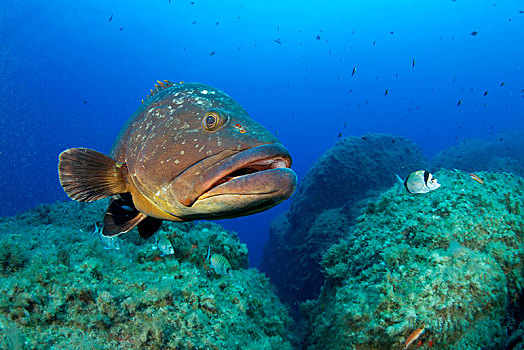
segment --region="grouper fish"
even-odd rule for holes
[[[115,141],[109,156],[87,148],[70,148],[60,154],[58,168],[60,182],[67,195],[74,200],[87,203],[111,196],[104,218],[103,235],[111,237],[127,232],[136,226],[141,236],[148,239],[159,228],[162,220],[179,221],[231,218],[248,215],[266,210],[289,198],[296,188],[297,180],[295,172],[290,169],[292,160],[290,154],[277,138],[261,125],[253,120],[237,102],[220,90],[200,83],[174,83],[166,80],[158,83],[147,98],[122,128]]]

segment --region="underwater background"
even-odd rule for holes
[[[446,1],[421,4],[415,1],[335,1],[323,3],[303,1],[270,2],[264,1],[171,1],[7,1],[0,12],[1,57],[0,158],[6,167],[0,178],[0,215],[11,215],[40,203],[67,199],[57,180],[56,164],[58,154],[68,147],[87,147],[107,153],[121,127],[159,79],[197,81],[220,88],[238,101],[256,120],[278,135],[293,157],[295,170],[301,178],[316,159],[337,140],[337,136],[360,135],[366,132],[383,132],[399,134],[416,142],[428,158],[465,138],[489,138],[498,131],[524,127],[524,58],[524,16],[520,1]],[[285,208],[285,204],[265,213],[221,223],[238,232],[252,247],[251,261],[255,265],[260,259],[260,248],[267,237],[267,221]],[[257,232],[246,232],[245,227],[258,227]]]
[[[14,348],[35,347],[31,340],[60,344],[70,337],[73,344],[102,347],[196,348],[403,348],[405,339],[424,322],[426,330],[423,348],[510,348],[506,340],[521,329],[523,235],[524,107],[524,2],[517,0],[398,1],[217,1],[197,0],[100,1],[18,1],[4,1],[0,10],[0,160],[5,169],[0,173],[0,225],[0,270],[3,281],[0,325],[6,344]],[[158,80],[201,82],[223,90],[280,139],[292,155],[300,186],[295,197],[266,212],[235,219],[192,225],[167,224],[162,231],[175,246],[175,258],[160,265],[150,246],[133,237],[123,240],[119,251],[101,248],[90,234],[106,203],[83,206],[71,203],[58,182],[57,165],[59,152],[71,147],[87,147],[108,154],[118,131]],[[411,309],[394,298],[443,305],[425,290],[412,292],[402,283],[451,284],[470,268],[471,285],[461,286],[472,299],[459,300],[460,305],[474,305],[472,313],[444,317],[447,308]],[[443,186],[419,200],[397,195],[394,172],[404,177],[421,168],[433,171]],[[206,269],[204,247],[211,244],[231,261],[234,271],[229,285]],[[195,335],[188,329],[184,339],[173,339],[177,329],[210,323],[216,334],[191,344]],[[434,225],[439,219],[466,222],[457,212],[470,212],[481,221],[462,226]],[[237,323],[223,319],[220,327],[212,320],[237,308],[242,315]],[[182,317],[172,324],[173,305],[190,305],[197,300],[198,309],[175,311]],[[382,300],[365,273],[389,300],[372,305],[354,300]],[[384,230],[379,233],[380,212],[394,216]],[[483,262],[493,278],[488,282],[474,267]],[[386,250],[381,260],[365,248],[374,244]],[[416,237],[417,225],[443,228]],[[54,275],[71,282],[66,287],[52,287]],[[152,318],[155,311],[163,314],[154,324],[128,320]],[[33,270],[47,267],[46,253],[55,265],[37,277]],[[486,187],[468,177],[468,172],[480,172]],[[168,291],[155,273],[175,280]],[[497,232],[497,242],[471,232]],[[483,217],[485,207],[508,221]],[[355,234],[368,231],[369,243],[355,241]],[[431,274],[416,264],[425,260],[436,269]],[[85,344],[90,332],[109,335]],[[491,315],[473,326],[465,323],[483,314]],[[425,280],[437,275],[445,270],[446,281]],[[140,296],[148,282],[156,292]],[[402,310],[393,315],[376,317],[385,310]],[[465,203],[457,188],[474,197]],[[384,263],[402,267],[384,272]],[[250,338],[240,329],[251,323]],[[68,314],[77,318],[72,324],[63,320]],[[269,280],[261,274],[247,266],[262,268]],[[487,285],[494,294],[477,293]],[[510,343],[516,348],[523,342],[518,337]],[[376,280],[387,275],[388,287]],[[190,240],[202,248],[194,254]],[[117,281],[128,270],[129,281]],[[204,229],[214,233],[211,239],[201,233]],[[105,264],[113,264],[119,272],[111,271]],[[144,268],[152,274],[140,279]],[[328,335],[334,324],[339,332]],[[351,291],[350,285],[365,286]],[[507,278],[507,285],[496,284]]]

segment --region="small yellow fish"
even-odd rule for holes
[[[471,178],[481,184],[484,184],[484,182],[478,175],[471,173],[469,174]]]
[[[414,342],[423,334],[425,330],[425,326],[422,327],[417,329],[412,332],[407,339],[405,345],[404,350],[408,349],[409,346]]]
[[[211,266],[217,274],[222,275],[228,275],[231,269],[231,266],[228,260],[223,256],[219,254],[213,254],[210,258],[210,264]]]

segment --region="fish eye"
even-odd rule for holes
[[[209,131],[211,131],[215,129],[218,124],[220,117],[218,113],[214,112],[208,112],[204,117],[203,124],[204,128]]]
[[[222,115],[215,111],[210,111],[205,114],[202,122],[203,124],[204,129],[208,131],[213,131],[217,129],[221,126],[224,125],[227,120],[227,113],[226,115]]]

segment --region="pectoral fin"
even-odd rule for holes
[[[75,200],[83,202],[91,202],[117,194],[127,192],[126,180],[127,170],[126,166],[99,152],[85,148],[72,148],[66,150],[59,155],[59,160],[58,169],[60,182],[67,195]]]
[[[104,218],[104,222],[102,234],[105,236],[112,237],[129,231],[145,219],[148,217],[136,209],[133,203],[131,194],[127,193],[123,194],[120,194],[113,197],[106,211]]]
[[[112,237],[129,231],[136,226],[141,237],[146,239],[152,236],[160,227],[162,223],[161,219],[150,217],[137,210],[133,202],[132,194],[128,193],[124,193],[113,197],[106,211],[104,218],[104,222],[102,234],[105,236]]]
[[[162,220],[151,217],[147,217],[147,218],[143,220],[139,223],[137,227],[139,233],[142,238],[146,239],[152,236],[160,227],[162,223]]]

